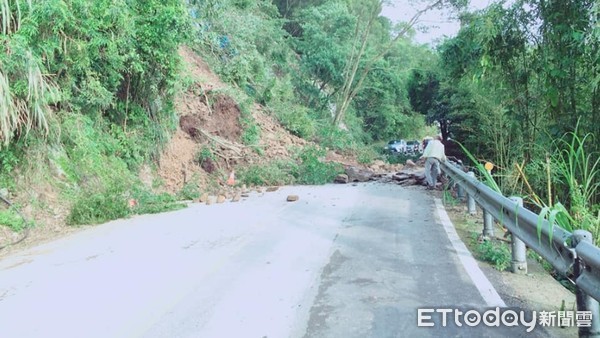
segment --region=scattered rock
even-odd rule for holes
[[[360,169],[353,166],[350,166],[346,167],[345,172],[349,179],[349,182],[365,182],[370,181],[373,176],[373,172],[369,170]]]
[[[418,181],[415,179],[410,179],[400,182],[400,185],[406,186],[413,185],[418,185]]]
[[[240,193],[236,193],[231,200],[231,202],[239,202],[242,196]]]
[[[334,180],[334,183],[340,183],[345,184],[349,182],[349,178],[348,175],[344,174],[338,174]]]
[[[199,198],[199,203],[206,203],[208,201],[209,197],[208,193],[206,193],[202,194]]]
[[[213,196],[208,196],[208,197],[205,203],[207,204],[205,205],[210,205],[214,203],[214,200],[217,199]]]
[[[289,202],[294,202],[299,200],[299,196],[297,195],[288,195],[286,200]]]
[[[410,178],[410,175],[408,175],[404,173],[399,173],[392,175],[392,180],[398,181],[402,181],[406,180]]]
[[[249,195],[248,193],[242,193],[241,196],[242,197],[246,198],[250,196]]]
[[[392,178],[393,174],[378,174],[380,175],[375,175],[374,177],[377,182],[386,183],[390,183],[394,180]]]
[[[406,162],[406,166],[409,167],[415,167],[416,165],[412,160],[408,159]]]
[[[280,188],[276,186],[271,186],[273,187],[269,187],[265,190],[268,192],[273,192],[278,190]]]
[[[391,171],[391,166],[385,163],[384,161],[380,160],[375,160],[368,168],[374,172],[379,173],[387,172]]]
[[[224,195],[218,195],[217,200],[216,202],[220,204],[221,203],[225,202],[226,198]]]

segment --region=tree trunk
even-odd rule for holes
[[[376,62],[385,56],[394,44],[408,32],[418,21],[421,16],[430,10],[443,4],[445,0],[435,0],[423,9],[418,11],[409,21],[405,27],[401,30],[379,54],[367,61],[365,66],[357,78],[358,69],[366,48],[370,31],[374,22],[378,16],[383,2],[379,2],[377,7],[372,8],[372,12],[368,14],[368,21],[364,31],[361,33],[360,26],[361,24],[360,19],[357,23],[352,51],[344,72],[344,81],[342,88],[336,101],[336,109],[333,120],[334,125],[339,126],[343,120],[345,114],[353,99],[361,88],[362,84]],[[360,43],[361,48],[356,52],[355,46]]]

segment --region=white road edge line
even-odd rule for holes
[[[455,249],[462,264],[488,306],[493,307],[506,307],[505,303],[480,268],[468,249],[467,248],[458,235],[440,199],[435,197],[435,202],[440,223],[442,224],[450,241]]]

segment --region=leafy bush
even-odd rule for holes
[[[69,1],[17,1],[3,7],[10,20],[6,21],[10,27],[4,26],[4,42],[11,52],[0,55],[0,86],[6,102],[5,112],[10,115],[9,121],[1,126],[2,140],[8,143],[12,137],[35,128],[46,132],[49,128],[48,121],[52,110],[47,105],[60,102],[62,108],[92,114],[100,113],[107,120],[120,124],[127,106],[138,105],[148,117],[158,124],[172,113],[173,87],[178,75],[178,45],[189,37],[190,26],[185,4],[177,0],[123,1],[95,1],[73,0]]]
[[[160,194],[154,194],[147,191],[138,191],[129,199],[127,193],[118,189],[109,189],[104,191],[87,192],[80,194],[78,198],[73,206],[67,219],[67,224],[72,225],[86,225],[99,224],[113,220],[127,217],[133,214],[151,214],[181,209],[186,207],[186,205],[178,202],[173,196],[166,193]],[[128,204],[130,200],[135,201],[135,205]]]
[[[308,109],[300,106],[288,105],[290,106],[280,106],[276,111],[276,115],[282,125],[290,132],[295,135],[306,139],[310,139],[314,136],[316,128],[314,120],[309,116]]]
[[[136,214],[152,214],[182,209],[186,207],[186,204],[178,202],[176,198],[168,193],[154,194],[144,190],[136,191],[133,196],[137,203],[132,209],[132,212]]]
[[[379,154],[378,153],[373,147],[365,146],[359,146],[356,151],[356,154],[358,162],[362,164],[368,164],[372,163],[375,159],[379,158]]]
[[[21,148],[13,143],[9,147],[5,147],[0,149],[0,183],[1,187],[11,187],[14,182],[14,177],[11,176],[14,174],[14,169],[20,164],[21,160],[22,153]]]
[[[294,177],[292,173],[295,167],[295,163],[288,161],[276,160],[269,163],[260,165],[253,165],[240,169],[237,176],[240,181],[241,182],[248,185],[255,185],[259,186],[266,185],[281,185],[294,183]]]
[[[142,154],[143,150],[132,144],[124,144],[123,141],[129,141],[126,135],[121,133],[121,129],[113,125],[109,128],[102,120],[95,122],[89,117],[77,114],[66,114],[63,121],[63,127],[62,142],[65,146],[66,152],[57,160],[71,184],[65,187],[64,192],[67,198],[73,200],[73,205],[67,220],[69,225],[97,224],[116,219],[126,217],[132,214],[153,213],[177,209],[182,207],[172,195],[156,195],[150,192],[138,188],[141,184],[135,173],[130,170],[130,166],[142,163],[146,158]],[[133,207],[128,204],[131,198],[138,203]],[[128,152],[133,156],[126,156],[124,152]],[[136,158],[136,152],[140,157]]]
[[[117,189],[113,190],[86,192],[79,195],[71,209],[69,216],[67,218],[67,225],[83,225],[100,224],[112,220],[126,217],[131,213],[125,196],[123,191]]]
[[[8,227],[14,231],[21,231],[26,227],[26,223],[24,219],[11,207],[11,208],[4,210],[0,211],[0,224]]]
[[[123,104],[119,105],[122,116],[118,119],[119,123],[111,122],[104,127],[115,140],[114,147],[110,151],[116,156],[124,160],[132,171],[136,171],[142,164],[148,160],[158,156],[163,145],[168,141],[169,137],[175,129],[175,122],[165,116],[159,119],[155,120],[149,117],[146,111],[139,104],[132,104],[126,108]]]
[[[319,184],[332,183],[335,176],[344,171],[343,170],[340,164],[325,162],[321,159],[325,157],[325,150],[312,146],[307,146],[298,154],[299,164],[294,174],[298,183],[303,184]]]
[[[328,121],[322,121],[317,129],[317,133],[316,137],[319,144],[323,147],[329,148],[334,150],[348,153],[353,151],[357,147],[357,142],[351,133],[343,130],[333,125]]]
[[[242,142],[247,145],[256,145],[260,140],[260,136],[261,130],[259,125],[255,121],[249,108],[250,103],[245,103],[240,105],[241,111],[240,117],[240,121],[243,131],[241,137]]]
[[[10,174],[15,168],[19,163],[19,158],[20,154],[19,154],[17,149],[13,146],[9,147],[0,149],[0,175]]]
[[[206,145],[203,145],[200,151],[196,154],[195,159],[198,164],[202,166],[203,163],[208,160],[213,161],[215,160],[215,156],[212,151],[210,147]]]
[[[492,263],[497,270],[502,271],[507,270],[510,266],[512,257],[509,249],[504,243],[487,240],[489,241],[484,241],[477,246],[477,251],[481,259],[488,262]]]
[[[179,192],[177,196],[181,199],[184,200],[191,200],[199,198],[201,194],[198,185],[195,183],[187,182],[182,188]]]

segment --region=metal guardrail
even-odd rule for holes
[[[476,179],[473,174],[469,175],[462,170],[458,164],[448,161],[441,164],[441,169],[456,184],[467,193],[470,204],[477,203],[484,212],[484,235],[493,236],[492,218],[503,224],[511,234],[513,260],[511,265],[514,273],[526,273],[525,244],[550,263],[558,273],[572,281],[576,285],[577,311],[590,311],[592,319],[590,327],[579,327],[579,337],[600,337],[600,312],[598,302],[600,298],[600,249],[592,244],[591,233],[581,230],[576,230],[573,234],[550,223],[545,219],[525,208],[514,198],[507,198]]]

